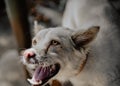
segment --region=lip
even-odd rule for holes
[[[32,79],[28,79],[29,82],[34,86],[39,86],[45,84],[49,79],[53,77],[59,72],[60,68],[60,64],[59,63],[55,63],[55,64],[47,66],[41,66],[41,65],[36,68],[32,77]]]

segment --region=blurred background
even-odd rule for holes
[[[62,17],[65,7],[67,0],[0,0],[0,86],[29,86],[27,82],[26,81],[26,73],[24,68],[22,64],[21,66],[19,50],[25,49],[30,47],[31,45],[31,39],[33,35],[33,21],[36,20],[41,24],[46,27],[53,27],[61,25]],[[109,0],[110,3],[113,7],[120,15],[120,0]]]
[[[45,26],[45,27],[56,26],[60,25],[63,12],[66,2],[66,0],[0,0],[0,86],[29,86],[28,82],[27,84],[25,77],[26,75],[24,68],[21,64],[19,54],[19,50],[23,49],[28,48],[30,47],[30,43],[33,33],[33,21],[36,20],[41,24]],[[23,17],[25,16],[26,18]]]

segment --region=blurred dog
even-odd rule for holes
[[[47,28],[42,27],[35,22],[35,30],[36,34],[32,41],[32,47],[29,49],[25,50],[24,54],[23,55],[23,63],[27,68],[31,75],[32,79],[28,79],[29,82],[33,85],[37,86],[44,85],[48,86],[48,82],[50,86],[54,80],[55,80],[59,82],[59,86],[119,86],[120,84],[120,60],[119,62],[120,54],[119,52],[120,50],[119,42],[120,44],[119,25],[119,18],[116,11],[110,6],[108,1],[106,0],[69,0],[67,4],[66,10],[64,14],[62,27],[50,28],[45,29]],[[100,26],[100,31],[99,29]]]

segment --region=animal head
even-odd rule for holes
[[[87,55],[89,51],[89,45],[93,40],[96,36],[99,30],[99,27],[90,27],[89,29],[82,31],[81,30],[75,31],[71,29],[63,27],[55,27],[57,28],[53,28],[43,29],[38,31],[36,30],[37,32],[32,41],[32,46],[31,48],[24,51],[23,58],[23,63],[27,68],[31,75],[32,79],[28,79],[28,80],[31,84],[36,85],[43,84],[54,79],[56,79],[60,81],[65,81],[74,76],[80,73],[80,72],[83,68],[86,60],[87,59]]]

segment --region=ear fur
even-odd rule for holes
[[[96,36],[99,31],[99,26],[95,26],[91,27],[87,30],[83,32],[79,31],[78,31],[74,34],[72,35],[72,39],[78,49],[79,48],[82,46],[85,46],[89,44],[89,43],[93,41],[93,38],[94,40]]]
[[[38,33],[41,29],[44,29],[44,26],[38,24],[38,23],[35,19],[34,24],[34,34]]]

